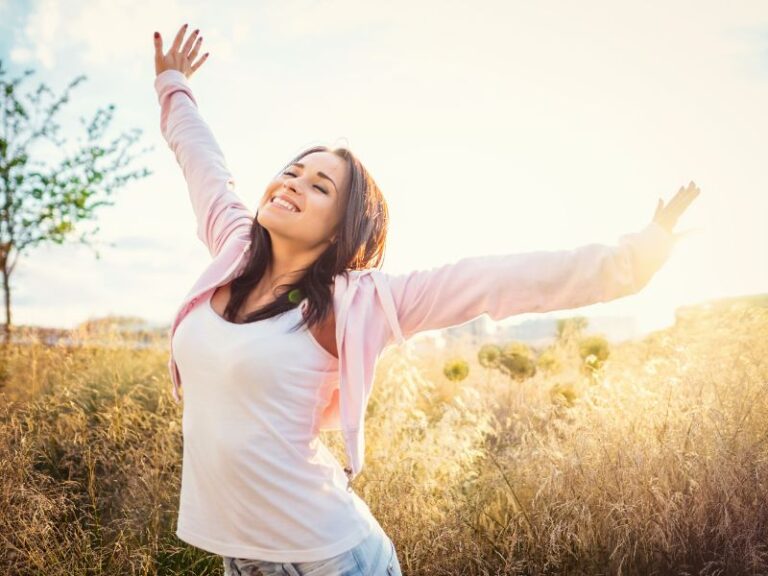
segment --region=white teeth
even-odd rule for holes
[[[293,205],[286,201],[281,199],[282,198],[275,197],[272,201],[273,203],[277,203],[282,206],[294,212],[298,211]]]

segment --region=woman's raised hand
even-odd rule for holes
[[[700,193],[700,190],[692,180],[687,187],[681,186],[677,193],[669,203],[665,206],[661,198],[659,198],[653,220],[657,222],[671,233],[675,235],[677,239],[692,231],[676,234],[672,231],[678,219],[691,203]]]
[[[174,69],[184,73],[187,78],[191,77],[207,59],[209,53],[207,52],[195,62],[193,63],[199,51],[203,36],[198,37],[199,29],[194,30],[182,47],[182,42],[187,29],[186,23],[178,31],[170,48],[167,53],[163,54],[162,45],[162,38],[157,31],[154,36],[156,76],[167,69]]]

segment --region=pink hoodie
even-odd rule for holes
[[[378,269],[350,270],[348,280],[343,273],[335,276],[334,301],[337,349],[339,353],[339,387],[322,416],[320,430],[342,430],[348,462],[345,470],[350,481],[361,471],[364,463],[364,418],[373,383],[374,368],[381,351],[390,344],[400,344],[415,333],[463,324],[485,313],[496,322],[515,314],[575,308],[626,296],[640,291],[667,259],[677,238],[654,221],[638,232],[623,235],[616,246],[593,243],[572,249],[469,257],[436,268],[391,275]],[[154,83],[161,109],[161,131],[184,174],[197,224],[197,234],[213,258],[181,302],[170,328],[171,339],[182,318],[198,303],[208,298],[214,289],[231,281],[245,264],[245,253],[250,244],[249,234],[254,215],[234,192],[235,183],[212,132],[200,115],[186,75],[173,69],[158,74]],[[168,365],[172,379],[174,399],[179,403],[180,376],[171,351]]]

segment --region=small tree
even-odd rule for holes
[[[478,353],[478,360],[481,366],[488,368],[498,368],[502,352],[500,346],[493,344],[485,344],[480,349]]]
[[[500,370],[514,380],[524,380],[535,375],[536,371],[536,364],[533,352],[529,346],[522,342],[514,341],[509,343],[502,348],[502,354],[499,361],[499,366]]]
[[[537,366],[542,369],[546,373],[551,374],[559,372],[562,368],[562,364],[557,355],[555,347],[548,347],[537,357],[536,362]]]
[[[444,376],[449,380],[453,382],[458,382],[467,378],[469,374],[469,365],[464,359],[456,359],[445,362],[443,369]]]
[[[6,316],[4,338],[6,345],[10,340],[11,312],[10,279],[21,253],[48,240],[60,244],[75,232],[75,225],[79,220],[93,219],[95,208],[114,204],[105,198],[130,180],[153,174],[147,169],[130,172],[123,170],[135,157],[125,154],[143,131],[136,129],[121,135],[104,147],[98,143],[112,119],[115,106],[111,104],[105,109],[98,109],[92,121],[86,126],[87,140],[74,154],[65,157],[57,167],[48,168],[41,162],[32,162],[30,147],[37,140],[48,139],[63,151],[65,142],[56,138],[60,126],[54,121],[54,116],[69,99],[69,91],[86,78],[83,74],[74,79],[60,98],[41,111],[41,101],[44,93],[54,95],[44,83],[32,94],[25,96],[36,108],[32,114],[17,96],[18,88],[22,80],[35,71],[25,70],[22,76],[10,81],[3,79],[6,73],[0,58],[0,104],[2,117],[0,121],[0,264],[4,292]],[[79,242],[88,245],[87,236],[100,230],[97,225],[94,230],[81,234]],[[96,258],[101,257],[96,249]]]
[[[588,326],[588,318],[581,316],[574,316],[565,318],[557,319],[556,328],[557,326],[557,340],[566,341],[573,337],[578,337]]]
[[[610,355],[610,344],[603,335],[596,334],[581,338],[578,342],[579,354],[586,367],[590,369],[599,369],[604,363]]]

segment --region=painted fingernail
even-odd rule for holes
[[[154,36],[156,39],[159,38],[159,34],[158,32],[154,32]]]

